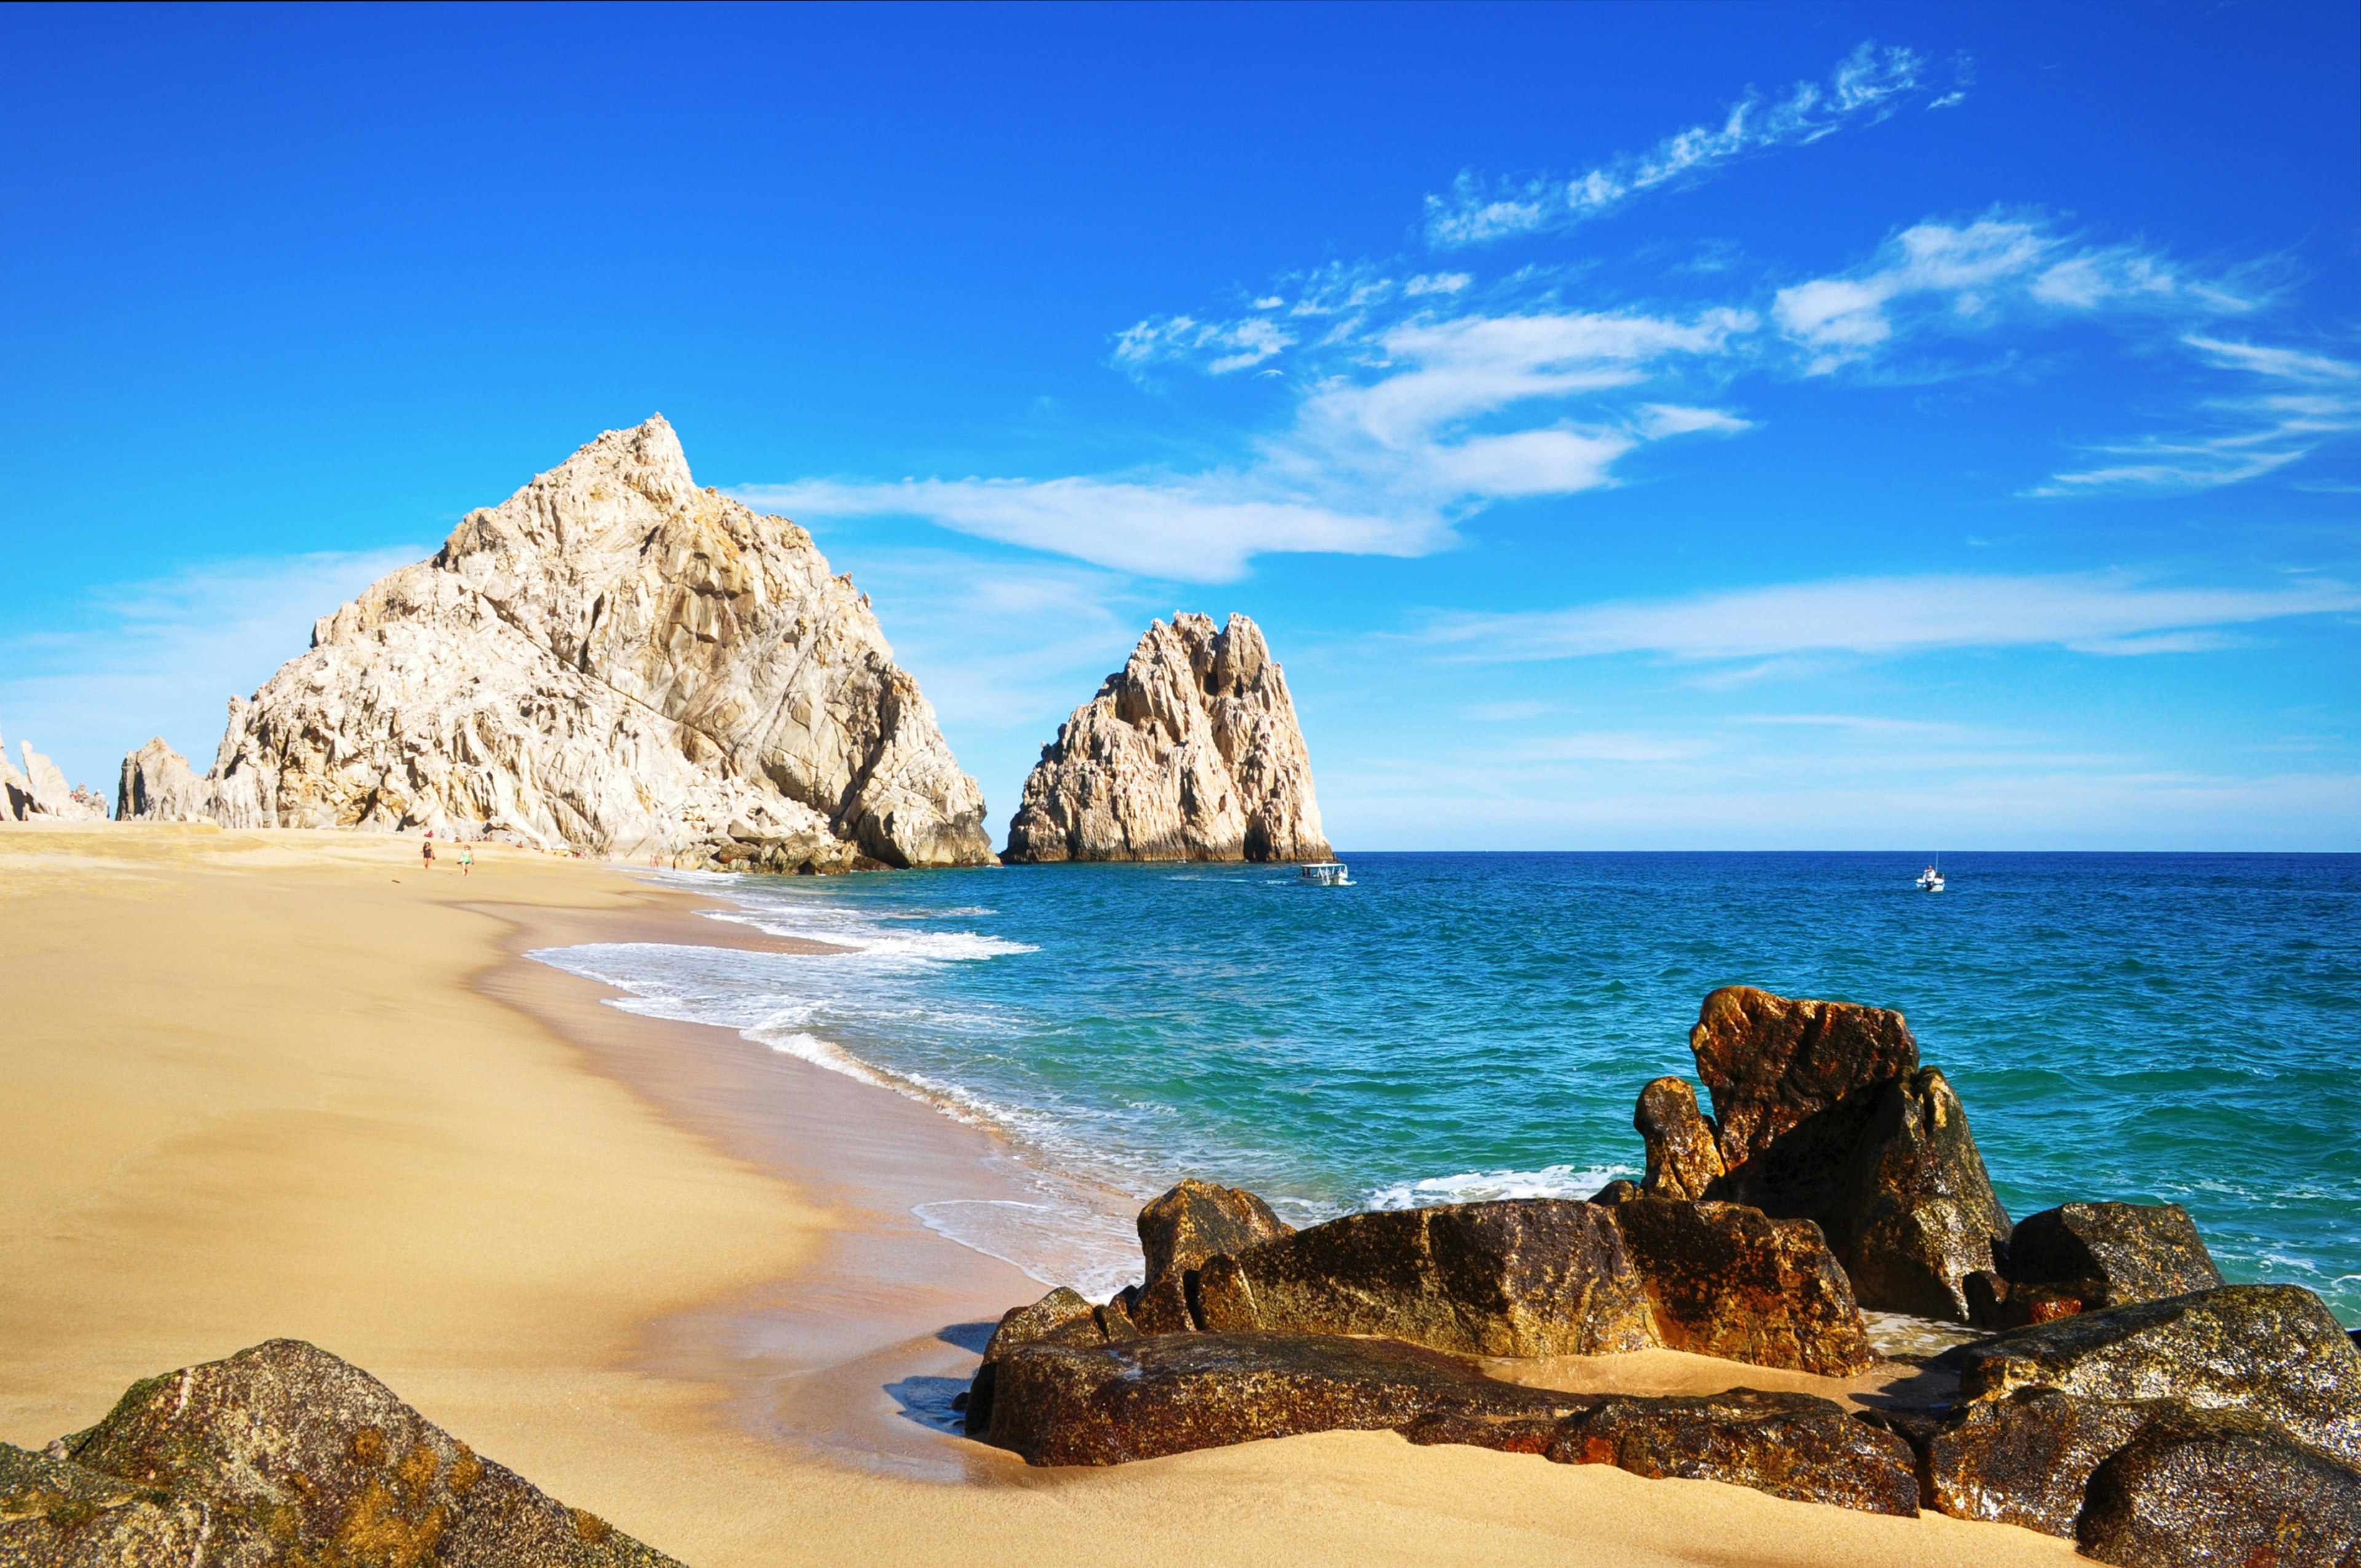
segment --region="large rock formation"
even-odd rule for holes
[[[1170,624],[1153,622],[1122,671],[1107,678],[1093,699],[1073,712],[1028,778],[1004,852],[1011,861],[1309,861],[1329,859],[1305,747],[1283,674],[1252,620],[1234,613],[1221,630],[1204,615],[1177,614]]]
[[[1714,1097],[1713,1142],[1723,1169],[1717,1177],[1699,1148],[1706,1124],[1670,1080],[1645,1089],[1635,1122],[1648,1141],[1650,1181],[1668,1196],[1706,1179],[1705,1196],[1752,1205],[1776,1218],[1812,1220],[1824,1231],[1863,1307],[1964,1321],[1971,1315],[1966,1281],[1979,1272],[1997,1277],[2012,1227],[1990,1183],[1960,1102],[1939,1071],[1919,1067],[1916,1045],[1899,1012],[1843,1003],[1784,998],[1751,987],[1725,987],[1707,996],[1690,1039],[1698,1071]]]
[[[34,751],[28,742],[19,741],[24,765],[21,772],[7,762],[5,740],[0,740],[0,820],[104,820],[108,815],[104,798],[82,785],[70,784],[63,773],[47,757]]]
[[[675,1568],[678,1565],[588,1512],[563,1505],[427,1421],[369,1375],[303,1342],[281,1340],[134,1385],[98,1426],[52,1443],[45,1455],[0,1445],[0,1565],[52,1568],[146,1568],[167,1563],[195,1568],[270,1568],[281,1564],[500,1564],[507,1568]]]
[[[607,433],[496,508],[469,513],[434,558],[392,574],[314,626],[312,650],[288,663],[250,699],[233,699],[228,728],[211,772],[184,782],[169,750],[152,744],[126,761],[125,796],[137,815],[205,817],[233,827],[335,827],[514,835],[538,844],[694,865],[811,870],[989,863],[981,792],[957,764],[914,680],[895,665],[865,596],[830,570],[804,530],[696,486],[673,429],[659,416],[634,429]]]

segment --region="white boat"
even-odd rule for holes
[[[1305,884],[1331,886],[1350,885],[1347,867],[1341,861],[1303,862],[1299,868],[1299,882]]]
[[[1916,880],[1916,885],[1920,890],[1932,893],[1942,893],[1945,888],[1945,882],[1938,862],[1925,869]]]

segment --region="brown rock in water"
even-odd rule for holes
[[[1918,1488],[1912,1449],[1903,1438],[1853,1418],[1833,1401],[1807,1395],[1738,1389],[1705,1398],[1611,1399],[1564,1422],[1548,1457],[1565,1463],[1609,1463],[1642,1477],[1716,1480],[1792,1499],[1912,1518],[1918,1513]]]
[[[2235,1413],[2180,1410],[2158,1416],[2092,1475],[2077,1534],[2084,1554],[2125,1568],[2194,1568],[2201,1564],[2235,1564],[2244,1568],[2293,1568],[2308,1564],[2350,1568],[2361,1562],[2361,1473],[2290,1438],[2265,1420]]]
[[[1044,1344],[1027,1347],[1003,1362],[990,1441],[1037,1465],[1109,1464],[1321,1430],[1392,1430],[1436,1409],[1554,1418],[1594,1401],[1491,1380],[1455,1358],[1391,1340],[1323,1335],[1209,1332],[1153,1337],[1096,1347]]]
[[[0,1517],[0,1561],[137,1564],[201,1561],[198,1552],[166,1557],[153,1548],[174,1541],[184,1505],[198,1509],[204,1568],[254,1568],[295,1562],[482,1564],[515,1568],[669,1565],[674,1561],[618,1532],[591,1514],[563,1506],[423,1419],[368,1374],[304,1343],[278,1339],[228,1358],[135,1384],[99,1425],[60,1442],[70,1466],[44,1470],[10,1459],[7,1492],[69,1490],[69,1500],[28,1517]],[[62,1555],[48,1554],[41,1533],[77,1517],[105,1534],[61,1543]],[[128,1485],[130,1496],[105,1492],[89,1473]]]
[[[2348,1463],[2361,1463],[2361,1354],[2316,1294],[2292,1286],[2230,1286],[2159,1300],[2086,1312],[1962,1347],[1947,1357],[1959,1368],[1963,1398],[1995,1399],[2024,1387],[2048,1387],[2085,1398],[2121,1400],[2178,1398],[2197,1409],[2242,1410],[2286,1429],[2294,1438]]]
[[[2011,1524],[2070,1540],[2082,1508],[2086,1483],[2102,1462],[2122,1448],[2159,1407],[2153,1403],[2075,1398],[2050,1387],[2021,1388],[2004,1399],[1971,1403],[1929,1439],[1926,1446],[1927,1502],[1950,1518]]]
[[[1916,1046],[1900,1013],[1850,1003],[1780,997],[1752,987],[1732,986],[1713,991],[1705,1000],[1689,1039],[1700,1076],[1712,1092],[1720,1156],[1734,1181],[1763,1184],[1774,1178],[1798,1189],[1796,1201],[1803,1208],[1829,1207],[1843,1177],[1843,1165],[1864,1130],[1879,1087],[1918,1067]],[[1831,1168],[1748,1172],[1749,1163],[1809,1123],[1838,1152]],[[1764,1206],[1742,1190],[1730,1195]],[[1811,1188],[1826,1188],[1813,1203]]]
[[[1294,1234],[1294,1228],[1282,1222],[1261,1199],[1252,1193],[1190,1178],[1177,1185],[1142,1209],[1137,1223],[1148,1279],[1197,1268],[1213,1254],[1238,1254],[1252,1245]]]
[[[1633,1123],[1646,1143],[1646,1172],[1640,1190],[1649,1195],[1695,1201],[1711,1197],[1710,1188],[1726,1174],[1712,1126],[1699,1112],[1693,1090],[1680,1078],[1664,1077],[1652,1081],[1641,1091]]]
[[[1971,1273],[1996,1270],[2010,1244],[2011,1223],[1994,1193],[1960,1102],[1938,1069],[1922,1069],[1885,1085],[1856,1154],[1837,1229],[1829,1234],[1861,1304],[1930,1318],[1970,1321],[1965,1278]]]
[[[2089,1307],[2120,1307],[2220,1287],[2224,1281],[2186,1211],[2179,1204],[2142,1205],[2116,1202],[2070,1203],[2026,1218],[2010,1239],[2007,1273],[2014,1285],[2059,1285],[2097,1280],[2103,1288],[2098,1299],[2085,1300]]]
[[[1198,1277],[1198,1318],[1205,1330],[1386,1335],[1442,1351],[1501,1356],[1605,1354],[1643,1348],[1652,1343],[1645,1299],[1609,1209],[1576,1201],[1532,1199],[1353,1214],[1206,1262]]]
[[[1669,1348],[1837,1377],[1865,1369],[1874,1359],[1849,1283],[1816,1225],[1802,1220],[1773,1221],[1755,1209],[1733,1203],[1695,1203],[1642,1195],[1609,1209],[1644,1288],[1656,1341]]]
[[[1096,1344],[1112,1338],[1102,1311],[1070,1288],[1059,1287],[1033,1304],[1006,1311],[985,1346],[980,1365],[969,1388],[964,1428],[972,1436],[988,1432],[992,1422],[999,1365],[1016,1351],[1036,1343]]]

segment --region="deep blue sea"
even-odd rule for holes
[[[2001,1197],[2015,1217],[2075,1198],[2184,1203],[2232,1279],[2297,1282],[2321,1292],[2349,1325],[2361,1314],[2361,856],[1990,854],[1947,855],[1948,892],[1917,892],[1918,857],[1876,853],[1351,854],[1351,886],[1300,886],[1290,867],[1058,866],[803,879],[664,875],[729,901],[754,926],[855,948],[829,958],[626,944],[538,955],[625,988],[635,1010],[729,1025],[776,1048],[878,1080],[1002,1129],[1040,1167],[1143,1196],[1191,1174],[1256,1190],[1300,1222],[1354,1208],[1513,1194],[1584,1195],[1642,1163],[1631,1107],[1651,1077],[1696,1074],[1685,1040],[1705,992],[1727,982],[1896,1007],[1958,1091]],[[1111,1287],[1131,1254],[1123,1230],[1045,1201],[927,1216],[937,1227],[1050,1277]]]

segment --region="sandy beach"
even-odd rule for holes
[[[522,958],[531,948],[603,939],[794,946],[696,916],[698,901],[599,864],[487,846],[472,876],[421,869],[415,839],[98,824],[75,828],[0,825],[0,1439],[32,1447],[95,1421],[133,1379],[283,1335],[308,1339],[371,1371],[426,1415],[558,1497],[700,1568],[796,1563],[1013,1563],[1147,1552],[1202,1563],[2004,1563],[2070,1560],[2070,1543],[2004,1527],[1879,1518],[1722,1487],[1461,1448],[1415,1448],[1392,1434],[1330,1433],[1090,1472],[1038,1470],[927,1423],[973,1365],[979,1327],[1043,1288],[1014,1268],[927,1231],[913,1204],[1015,1192],[1018,1176],[993,1137],[894,1094],[705,1026],[649,1021],[601,1004],[609,992]],[[1653,1352],[1618,1372],[1636,1386],[1799,1387],[1816,1381]]]

